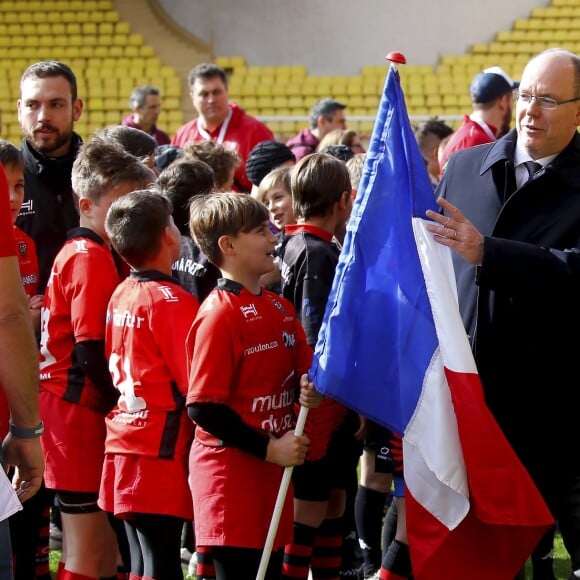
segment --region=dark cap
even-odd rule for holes
[[[504,70],[497,66],[486,68],[483,72],[476,75],[472,81],[470,88],[470,94],[472,102],[476,104],[483,104],[491,102],[519,87],[519,82],[514,81]]]
[[[348,161],[354,157],[354,153],[352,149],[346,145],[342,144],[336,144],[327,147],[320,151],[320,153],[328,154],[346,163]]]
[[[158,171],[161,172],[177,159],[183,155],[183,151],[180,147],[173,145],[169,144],[165,144],[157,147],[155,153],[155,166]]]
[[[274,140],[260,142],[254,147],[249,154],[246,164],[246,173],[249,180],[257,187],[264,177],[272,170],[289,161],[295,162],[296,160],[292,151],[284,144]]]

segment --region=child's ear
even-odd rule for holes
[[[164,228],[163,237],[164,242],[168,244],[169,246],[173,246],[176,245],[176,241],[173,235],[172,228],[172,227],[168,225]]]
[[[347,191],[343,192],[343,193],[339,199],[339,207],[341,210],[345,210],[348,205],[350,196],[351,196],[351,192]]]
[[[79,211],[80,213],[85,215],[90,216],[92,211],[92,205],[93,205],[91,201],[88,197],[81,197],[78,202],[79,206]]]
[[[230,256],[236,254],[233,246],[233,240],[232,236],[226,235],[222,235],[218,240],[218,246],[220,250],[224,256]]]

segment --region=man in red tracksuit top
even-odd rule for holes
[[[235,173],[234,186],[237,191],[249,193],[253,187],[244,170],[249,153],[257,143],[275,139],[273,133],[261,122],[244,112],[238,105],[228,102],[227,79],[225,71],[216,65],[204,63],[195,67],[189,74],[189,84],[193,105],[199,116],[178,129],[172,140],[172,144],[183,148],[187,143],[211,140],[227,149],[235,150],[243,161]]]

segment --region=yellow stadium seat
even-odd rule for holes
[[[92,111],[100,111],[104,110],[104,102],[102,98],[98,97],[92,97],[91,95],[91,97],[87,99],[87,103],[86,104],[87,110]]]
[[[81,26],[82,33],[86,35],[97,35],[98,33],[98,27],[96,23],[92,22],[84,22]]]
[[[113,43],[111,43],[115,46],[119,47],[123,47],[127,46],[128,42],[128,36],[124,34],[118,34],[114,33],[112,37]]]
[[[111,124],[119,124],[122,118],[123,114],[123,112],[117,109],[113,109],[115,110],[105,111],[105,122],[107,125]]]
[[[108,10],[110,11],[104,11],[102,15],[105,22],[110,22],[114,23],[119,21],[120,17],[118,13],[112,10]]]
[[[242,56],[231,56],[230,59],[230,66],[234,69],[240,68],[241,67],[245,67],[246,63],[245,58]]]
[[[136,46],[129,45],[124,48],[124,56],[130,58],[138,58],[139,56],[139,48]]]
[[[82,29],[80,24],[75,22],[70,22],[65,24],[64,25],[65,29],[65,33],[67,36],[72,35],[78,35],[82,34]]]
[[[95,46],[93,49],[93,56],[96,58],[103,58],[108,57],[108,47],[106,46]],[[101,38],[97,37],[97,40],[100,44],[100,39]]]
[[[171,111],[167,111],[169,121],[173,123],[180,123],[180,125],[183,121],[183,113],[179,110],[173,110]]]
[[[364,106],[368,108],[377,108],[379,104],[380,98],[378,94],[375,96],[370,96],[368,95],[363,97]]]
[[[139,47],[143,45],[144,40],[142,35],[138,34],[129,34],[128,39],[128,44],[135,47]]]
[[[180,100],[177,98],[169,97],[164,99],[163,104],[164,102],[164,107],[168,109],[175,109],[180,107]]]
[[[302,96],[297,95],[293,95],[288,97],[287,103],[290,108],[304,108],[304,100]]]
[[[472,52],[476,54],[487,54],[488,52],[488,46],[487,44],[479,43],[475,43],[472,47]]]
[[[89,110],[88,115],[89,121],[91,125],[103,125],[105,122],[105,115],[103,111],[101,110]]]
[[[114,27],[113,23],[109,22],[101,22],[98,26],[99,33],[102,34],[109,35],[113,35],[114,33]]]
[[[259,108],[272,108],[274,107],[273,102],[273,98],[270,96],[260,95],[262,96],[256,96],[256,104],[255,106]]]
[[[142,57],[153,57],[155,56],[155,52],[153,48],[153,47],[146,45],[139,47],[139,56]]]
[[[301,65],[292,65],[290,68],[290,76],[294,78],[303,78],[307,75],[307,71],[305,66]]]
[[[164,88],[163,93],[164,96],[167,97],[181,98],[182,90],[181,91],[181,86],[173,86],[169,85]]]
[[[121,22],[116,22],[115,27],[115,33],[118,34],[124,34],[128,35],[130,32],[130,25],[128,22],[124,22],[120,21]]]
[[[279,78],[287,78],[291,76],[291,67],[286,65],[280,65],[275,68],[275,76]]]
[[[231,64],[230,57],[224,56],[216,56],[214,59],[214,63],[218,66],[225,69],[226,68],[230,68]]]
[[[268,121],[266,124],[271,131],[276,135],[278,135],[280,131],[280,127],[281,123],[278,121]]]

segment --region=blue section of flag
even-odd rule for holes
[[[310,375],[317,389],[371,419],[402,434],[417,406],[426,370],[438,345],[432,314],[414,238],[411,221],[413,216],[424,217],[427,209],[437,209],[425,165],[411,128],[397,72],[391,67],[388,73],[361,181],[317,344]]]

